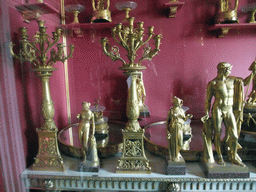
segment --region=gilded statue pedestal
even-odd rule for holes
[[[149,167],[149,161],[145,155],[143,139],[144,131],[142,128],[140,131],[136,132],[128,131],[124,131],[123,129],[123,143],[124,141],[123,149],[123,153],[119,160],[118,159],[119,164],[116,170],[116,173],[139,173],[137,174],[144,173],[151,173],[151,167]]]
[[[214,162],[215,163],[208,163],[202,162],[204,163],[201,163],[202,170],[203,170],[207,178],[249,178],[249,169],[246,165],[246,167],[241,166],[226,162],[225,166],[220,165]]]
[[[167,162],[168,166],[167,164],[166,174],[169,175],[185,175],[186,173],[186,164],[184,158],[181,156],[179,160],[180,161],[173,161],[168,159],[170,158],[167,158]]]

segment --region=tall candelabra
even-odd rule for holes
[[[128,53],[127,57],[129,61],[128,63],[120,56],[118,47],[114,45],[111,49],[108,43],[108,39],[106,38],[101,39],[101,43],[103,48],[103,52],[113,60],[113,61],[120,60],[123,62],[123,66],[118,69],[124,70],[124,74],[128,76],[128,96],[126,110],[126,114],[128,118],[128,121],[124,130],[123,131],[123,142],[124,144],[123,153],[119,160],[119,164],[117,168],[116,172],[121,173],[150,173],[151,171],[147,157],[145,156],[143,139],[144,131],[140,126],[138,121],[139,115],[139,105],[137,93],[136,88],[136,81],[142,70],[146,69],[146,67],[141,65],[141,61],[145,59],[151,60],[160,50],[159,50],[161,35],[154,35],[155,42],[155,49],[153,50],[148,46],[144,49],[144,53],[141,59],[135,64],[136,53],[138,49],[150,40],[154,36],[153,27],[148,27],[148,37],[144,42],[143,39],[144,34],[143,22],[137,22],[137,28],[134,28],[134,18],[128,18],[128,27],[123,27],[121,23],[117,24],[112,30],[112,34],[115,41],[123,47],[125,48]]]
[[[13,44],[11,44],[10,49],[13,56],[21,61],[27,61],[33,64],[34,68],[30,70],[37,72],[35,73],[40,79],[42,83],[42,108],[41,110],[44,121],[41,127],[36,130],[38,134],[39,142],[39,146],[38,153],[35,159],[35,161],[32,167],[33,170],[38,170],[43,171],[47,170],[52,171],[64,171],[65,167],[64,168],[63,160],[61,156],[58,148],[57,137],[57,132],[58,130],[53,119],[54,115],[54,106],[51,97],[49,83],[49,79],[52,75],[53,71],[58,70],[52,66],[58,61],[63,62],[71,57],[73,53],[74,49],[74,45],[70,45],[70,53],[68,56],[64,55],[64,45],[58,42],[61,37],[62,29],[57,28],[55,32],[52,32],[53,36],[52,38],[46,33],[46,29],[47,29],[44,25],[44,21],[40,20],[42,21],[38,21],[39,28],[39,32],[35,34],[30,42],[29,42],[27,33],[27,29],[24,27],[20,28],[20,33],[21,41],[20,39],[21,48],[19,54],[15,54],[13,51]],[[57,51],[52,47],[56,44]],[[48,56],[48,51],[50,53]]]

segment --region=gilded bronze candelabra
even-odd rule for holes
[[[13,51],[13,44],[11,44],[10,49],[13,56],[21,61],[27,61],[33,64],[34,68],[30,70],[37,72],[36,73],[42,83],[42,110],[41,110],[44,121],[41,127],[36,130],[38,134],[39,140],[39,149],[34,163],[32,167],[33,170],[38,170],[43,171],[47,170],[52,171],[64,171],[64,167],[63,160],[61,156],[58,148],[57,137],[57,132],[58,130],[53,119],[54,115],[54,108],[50,93],[49,80],[51,76],[53,71],[58,70],[52,66],[58,61],[63,62],[71,57],[73,53],[74,49],[74,45],[70,45],[70,54],[67,56],[64,55],[64,45],[60,43],[57,43],[61,37],[62,29],[58,28],[53,33],[52,39],[46,32],[46,28],[44,25],[44,21],[38,21],[39,28],[39,32],[34,35],[31,42],[29,42],[27,33],[27,29],[24,27],[20,28],[21,38],[20,42],[21,46],[20,53],[16,55]],[[57,52],[53,47],[55,44],[57,48]],[[46,56],[50,50],[50,57]]]
[[[112,30],[112,35],[116,42],[126,49],[128,53],[127,58],[128,56],[129,63],[126,63],[124,59],[122,59],[119,53],[119,48],[116,46],[114,46],[110,49],[107,38],[102,38],[101,43],[103,48],[103,52],[113,60],[113,61],[120,60],[123,62],[123,66],[118,69],[124,70],[124,74],[128,76],[128,95],[126,113],[128,121],[124,130],[123,131],[123,141],[124,145],[122,157],[120,158],[118,166],[116,172],[121,173],[150,173],[151,171],[147,157],[145,156],[143,139],[144,131],[140,126],[138,120],[139,115],[139,111],[138,98],[136,88],[136,81],[142,70],[147,68],[141,65],[141,61],[145,59],[151,59],[158,53],[161,39],[161,35],[154,36],[155,42],[155,49],[153,50],[148,46],[144,49],[144,53],[142,57],[137,64],[135,62],[136,54],[137,50],[152,38],[154,34],[153,31],[153,27],[148,27],[148,37],[144,42],[143,39],[144,34],[143,22],[138,22],[136,30],[134,27],[134,18],[128,18],[128,27],[123,27],[121,23],[117,24]]]

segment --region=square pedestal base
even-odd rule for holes
[[[226,162],[226,165],[224,166],[220,165],[216,163],[206,163],[202,162],[201,165],[202,168],[207,178],[249,178],[249,169],[248,167],[244,167]]]
[[[166,174],[169,175],[185,175],[186,173],[186,168],[185,159],[184,161],[183,157],[177,162],[169,160],[169,156],[168,158],[166,158],[168,165],[167,164]]]
[[[100,167],[99,165],[95,167],[92,167],[91,164],[93,164],[89,161],[84,162],[86,163],[81,162],[78,164],[77,169],[78,172],[99,172]]]

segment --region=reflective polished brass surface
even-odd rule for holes
[[[11,54],[22,62],[27,61],[33,64],[35,66],[31,70],[36,72],[42,83],[42,108],[41,112],[44,119],[43,125],[37,130],[39,139],[39,150],[37,156],[33,165],[33,169],[42,171],[46,170],[55,171],[64,171],[64,167],[62,158],[60,155],[57,143],[57,132],[58,130],[53,119],[54,115],[54,108],[53,103],[51,97],[49,83],[49,79],[53,71],[57,69],[52,66],[58,61],[63,62],[72,56],[74,48],[73,44],[70,47],[70,53],[67,57],[63,53],[64,44],[58,43],[61,36],[61,29],[57,29],[53,34],[52,39],[46,32],[46,28],[44,25],[44,21],[38,21],[39,28],[39,32],[34,35],[31,42],[29,42],[26,27],[20,28],[21,36],[21,47],[19,55],[13,52],[13,43],[10,47]],[[50,58],[48,59],[47,53],[50,51]],[[57,52],[53,47],[55,44],[57,48]]]
[[[235,1],[235,5],[233,10],[230,6],[231,3],[230,0],[220,0],[219,9],[219,11],[216,18],[216,23],[237,23],[239,22],[237,14],[238,2],[238,0],[233,0]]]
[[[128,27],[122,27],[121,23],[117,24],[112,30],[112,35],[116,42],[126,49],[128,53],[127,58],[128,56],[129,63],[126,63],[125,60],[120,57],[119,50],[118,46],[114,46],[110,49],[107,38],[102,38],[101,43],[103,48],[103,52],[113,60],[113,61],[120,60],[123,62],[123,67],[118,68],[124,71],[124,74],[128,76],[127,82],[128,84],[128,97],[127,102],[126,113],[128,120],[126,127],[123,131],[124,150],[122,156],[119,161],[119,164],[117,168],[118,173],[151,173],[151,167],[149,167],[149,162],[145,156],[143,138],[144,132],[141,128],[138,121],[139,115],[139,101],[137,93],[137,80],[141,74],[141,70],[145,69],[147,68],[141,65],[141,61],[145,59],[151,59],[158,53],[160,44],[161,36],[159,35],[154,36],[155,42],[155,49],[153,50],[149,47],[144,48],[144,53],[142,57],[137,64],[135,62],[136,54],[137,50],[152,38],[153,34],[153,27],[148,27],[148,37],[144,42],[143,39],[144,34],[143,22],[138,22],[138,28],[134,30],[134,18],[128,18]]]
[[[93,15],[91,21],[93,23],[110,22],[112,21],[111,16],[111,11],[109,9],[110,4],[110,0],[99,0],[97,1],[97,5],[95,4],[95,0],[92,0]]]
[[[208,83],[207,90],[207,94],[205,103],[205,107],[206,115],[202,117],[202,121],[205,122],[205,129],[203,136],[207,138],[205,138],[205,149],[209,155],[203,159],[208,163],[212,163],[213,159],[212,155],[211,142],[212,134],[214,130],[214,143],[215,149],[217,153],[217,163],[225,167],[225,163],[222,154],[221,147],[223,144],[226,152],[227,152],[228,160],[233,163],[241,166],[245,166],[241,159],[237,153],[237,150],[239,146],[238,141],[239,136],[241,128],[241,124],[243,120],[243,102],[244,97],[243,92],[243,79],[229,76],[231,72],[232,67],[233,66],[226,62],[222,62],[217,65],[218,72],[217,77]],[[221,128],[223,120],[225,123],[225,136],[222,142],[221,140]],[[211,102],[214,96],[215,100],[211,108]],[[211,109],[212,119],[209,118]]]
[[[94,114],[89,108],[91,104],[87,102],[83,102],[83,109],[77,117],[80,122],[78,126],[79,138],[81,145],[82,155],[83,157],[82,162],[84,165],[88,165],[88,161],[90,161],[90,167],[97,167],[99,164],[99,160],[97,152],[97,147],[96,140],[94,135],[95,133],[95,127]]]
[[[175,96],[173,99],[173,107],[171,107],[170,111],[169,111],[166,123],[167,125],[166,129],[167,133],[168,144],[169,156],[169,160],[173,161],[178,162],[182,159],[180,152],[183,147],[185,143],[184,142],[183,136],[188,130],[191,127],[186,125],[188,124],[185,122],[193,117],[193,115],[189,114],[186,115],[184,109],[182,109],[183,101],[183,100]]]

